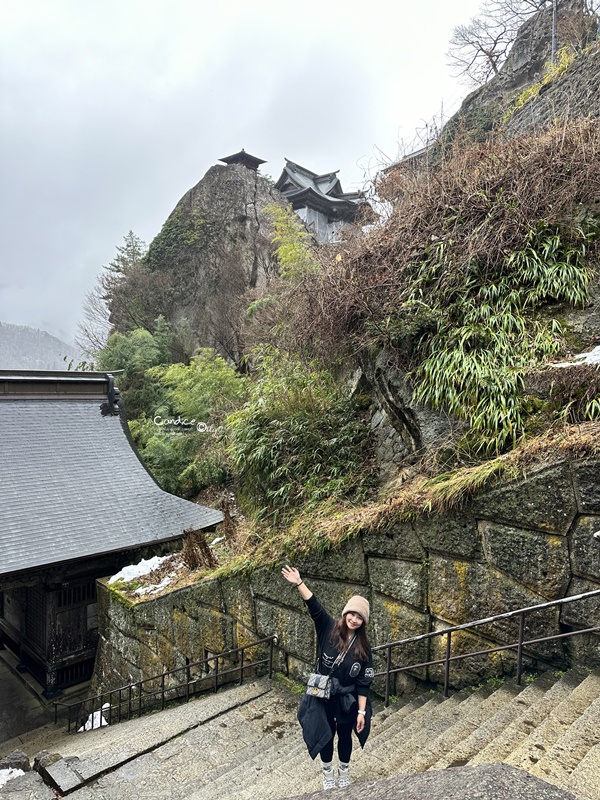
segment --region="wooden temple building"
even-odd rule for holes
[[[338,171],[319,175],[286,158],[286,165],[274,186],[291,205],[293,209],[303,221],[308,229],[315,237],[319,244],[336,241],[344,228],[358,219],[360,212],[369,217],[373,214],[371,208],[361,192],[344,192],[338,177]],[[218,159],[228,165],[240,165],[256,172],[265,161],[248,153],[243,149],[237,153]]]
[[[288,201],[320,244],[336,241],[342,229],[357,220],[360,212],[370,211],[370,207],[361,192],[343,192],[337,171],[319,175],[286,158],[286,164],[275,186]]]
[[[40,683],[47,697],[91,677],[98,638],[96,578],[116,573],[122,567],[163,551],[188,530],[214,530],[223,514],[164,492],[143,466],[133,446],[111,372],[39,372],[12,370],[0,372],[0,648],[10,648],[20,671],[28,671]]]

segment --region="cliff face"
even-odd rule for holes
[[[564,120],[589,117],[595,119],[600,119],[600,41],[597,41],[581,54],[563,74],[541,87],[539,93],[522,106],[513,112],[506,124],[506,130],[511,135],[526,133],[531,130],[551,123],[557,118]]]
[[[558,6],[557,49],[565,46],[579,54],[569,69],[558,78],[542,86],[539,96],[532,99],[511,116],[505,130],[510,134],[527,133],[557,119],[572,119],[580,117],[600,118],[600,64],[597,19],[585,13],[583,0],[561,0]],[[460,109],[445,128],[445,135],[452,137],[456,129],[465,129],[477,137],[502,124],[513,100],[523,91],[540,80],[551,57],[552,33],[552,8],[547,7],[528,19],[521,28],[506,60],[498,74],[487,83],[467,96]]]
[[[154,317],[161,312],[174,327],[186,317],[199,346],[216,348],[223,356],[237,360],[241,353],[238,322],[241,311],[240,298],[248,288],[264,289],[277,268],[271,237],[271,227],[264,210],[270,204],[284,202],[268,180],[256,172],[240,165],[217,165],[210,168],[201,181],[183,196],[151,244],[146,259],[147,273],[144,282],[144,307],[149,305],[149,295],[154,297]]]

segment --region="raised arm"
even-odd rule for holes
[[[302,579],[297,569],[289,566],[290,565],[285,565],[281,571],[284,578],[289,582],[296,585],[300,594],[305,601],[309,600],[313,595],[312,591],[310,591]]]

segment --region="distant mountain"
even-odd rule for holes
[[[59,370],[67,369],[69,362],[73,360],[73,367],[84,359],[75,346],[66,343],[44,331],[26,326],[0,322],[0,369],[30,369],[43,370],[50,369]]]

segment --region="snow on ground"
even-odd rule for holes
[[[25,774],[21,769],[10,768],[6,769],[0,769],[0,787],[4,786],[8,781],[12,779]]]
[[[109,583],[113,583],[120,579],[127,582],[147,574],[158,568],[162,563],[172,557],[168,555],[161,557],[156,556],[152,558],[141,560],[138,564],[125,567],[109,579]]]
[[[568,362],[553,363],[549,364],[554,367],[568,367],[583,364],[600,364],[600,345],[588,352],[582,353],[574,356],[572,360]]]
[[[84,725],[78,728],[77,732],[82,732],[92,730],[104,726],[108,726],[108,723],[102,714],[102,711],[107,709],[110,707],[108,703],[102,704],[101,710],[96,711],[89,715],[87,720]]]

